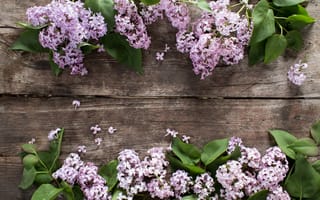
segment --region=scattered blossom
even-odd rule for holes
[[[95,135],[100,132],[101,132],[102,129],[98,126],[100,125],[94,125],[96,126],[93,126],[89,129],[93,132],[91,133]]]
[[[87,70],[83,64],[84,55],[78,46],[83,42],[87,42],[90,40],[97,42],[99,38],[106,34],[107,28],[103,16],[99,13],[94,14],[91,10],[85,8],[83,3],[80,1],[54,0],[45,6],[35,6],[28,9],[26,13],[28,21],[32,26],[45,26],[39,33],[39,43],[45,48],[49,48],[53,53],[53,60],[59,67],[63,69],[67,67],[71,68],[71,74],[78,75],[87,75]]]
[[[189,143],[190,139],[190,136],[182,135],[182,141],[186,143]]]
[[[57,139],[59,135],[58,135],[61,130],[62,129],[58,128],[54,130],[51,130],[48,135],[48,140],[51,141]]]
[[[170,49],[169,45],[166,43],[165,45],[164,52],[167,53]]]
[[[29,141],[27,142],[30,144],[34,144],[36,140],[37,139],[33,138]]]
[[[162,52],[156,52],[156,60],[159,61],[163,61],[164,59],[164,53]]]
[[[308,64],[306,63],[301,63],[301,59],[299,62],[291,66],[290,67],[290,68],[287,75],[289,80],[294,84],[297,85],[302,85],[306,78],[305,74],[303,72],[308,66]]]
[[[111,126],[108,128],[108,133],[111,134],[115,133],[117,130],[117,129]]]
[[[84,145],[79,145],[77,148],[78,153],[86,153],[87,151],[86,146]]]
[[[72,104],[76,110],[78,107],[80,107],[80,103],[81,104],[79,100],[73,100]]]
[[[102,138],[98,137],[99,138],[95,138],[94,142],[95,142],[97,146],[100,146],[102,141]]]
[[[168,128],[169,129],[166,129],[167,134],[164,136],[170,136],[174,138],[178,136],[177,135],[180,133],[176,132],[178,131],[172,130]]]

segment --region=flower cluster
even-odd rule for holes
[[[117,12],[116,16],[115,17],[116,31],[120,33],[122,35],[126,36],[127,40],[132,47],[137,48],[141,48],[148,49],[150,45],[151,41],[150,38],[147,33],[146,27],[141,16],[139,15],[137,6],[135,4],[132,0],[115,0],[114,3],[114,8]]]
[[[256,148],[250,148],[243,146],[240,138],[231,138],[228,149],[235,149],[236,145],[240,147],[241,155],[237,160],[230,160],[225,164],[220,166],[216,172],[217,181],[221,184],[222,188],[220,192],[223,199],[233,200],[240,199],[246,196],[249,196],[261,190],[267,190],[271,191],[266,199],[274,199],[275,195],[281,196],[282,200],[290,199],[288,193],[279,185],[285,178],[289,168],[285,154],[282,153],[279,147],[272,147],[266,150],[266,154],[262,157]]]
[[[98,174],[98,167],[93,164],[94,163],[88,162],[86,163],[82,161],[79,155],[75,153],[71,153],[64,161],[64,165],[51,175],[56,179],[60,179],[72,185],[76,183],[80,185],[82,191],[87,200],[104,200],[111,199],[111,196],[107,193],[108,189],[105,179]]]
[[[288,72],[288,78],[293,84],[298,85],[302,85],[306,78],[305,74],[303,72],[308,66],[308,64],[306,63],[301,63],[301,59],[299,62],[300,63],[293,64],[295,65],[290,66],[290,68]]]
[[[29,8],[26,13],[29,23],[34,26],[46,26],[39,32],[39,41],[42,46],[49,49],[53,52],[53,60],[59,67],[63,69],[67,67],[71,68],[71,74],[78,74],[83,75],[87,74],[87,69],[83,66],[84,55],[80,48],[82,43],[91,40],[98,41],[99,38],[106,34],[107,28],[102,15],[98,13],[94,14],[89,10],[84,8],[84,4],[80,1],[54,0],[46,6],[37,6]]]

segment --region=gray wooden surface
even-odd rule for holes
[[[118,152],[125,148],[133,148],[141,152],[155,145],[167,146],[170,140],[164,136],[166,128],[172,128],[184,134],[190,135],[194,143],[200,146],[210,140],[234,135],[242,137],[248,146],[255,146],[263,151],[273,143],[267,131],[272,128],[285,129],[300,137],[308,136],[310,125],[320,118],[320,42],[319,37],[320,25],[316,23],[305,31],[305,49],[298,54],[290,53],[271,64],[248,67],[246,58],[240,65],[229,67],[219,67],[215,69],[214,74],[203,81],[193,74],[191,64],[186,55],[179,54],[174,48],[175,30],[165,22],[160,22],[150,27],[153,40],[150,50],[144,52],[144,61],[145,74],[139,75],[126,69],[104,54],[90,55],[85,61],[90,75],[83,77],[70,76],[67,71],[60,77],[54,77],[51,72],[45,55],[12,52],[8,48],[22,30],[17,28],[15,22],[25,20],[25,11],[29,6],[46,4],[50,0],[2,0],[0,10],[0,183],[0,199],[28,199],[30,194],[17,189],[23,169],[18,154],[21,145],[34,137],[38,146],[43,149],[47,147],[47,134],[52,128],[65,127],[65,138],[63,144],[63,156],[76,150],[77,145],[84,144],[89,148],[85,159],[101,164],[115,158]],[[300,60],[305,60],[310,64],[306,73],[307,79],[303,86],[297,87],[287,82],[286,73],[290,65]],[[94,143],[89,127],[98,123],[103,129],[101,135],[103,142],[99,149]],[[163,48],[166,42],[172,47],[164,61],[160,63],[155,61],[155,53]],[[308,8],[310,14],[318,20],[320,16],[317,1],[311,1]],[[70,103],[75,99],[81,100],[81,107],[75,111]],[[107,135],[107,129],[110,125],[119,129],[115,135]]]

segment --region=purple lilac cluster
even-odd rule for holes
[[[217,1],[212,1],[209,3],[211,10],[210,12],[204,12],[194,24],[191,32],[187,29],[179,29],[177,36],[177,49],[183,53],[188,53],[193,64],[193,70],[197,75],[201,75],[201,79],[203,79],[211,74],[215,67],[219,64],[233,65],[239,63],[239,61],[243,59],[245,47],[247,46],[251,36],[252,30],[252,26],[246,17],[231,11],[228,7],[230,4],[229,0],[219,0]]]
[[[196,177],[193,188],[194,193],[197,195],[199,200],[203,200],[210,196],[214,196],[212,194],[215,190],[214,185],[214,181],[212,177],[211,177],[209,173],[204,173]],[[211,199],[214,200],[215,200],[215,198]]]
[[[87,200],[97,200],[95,199],[104,200],[108,200],[112,197],[107,193],[108,189],[106,185],[106,181],[98,173],[98,167],[93,164],[94,163],[88,162],[86,163],[82,161],[79,155],[75,153],[71,153],[64,161],[64,165],[51,175],[56,179],[60,179],[72,185],[76,183],[79,184],[82,191]]]
[[[225,164],[220,166],[216,172],[217,181],[222,187],[220,197],[229,200],[240,199],[246,196],[249,196],[261,190],[265,189],[271,191],[268,195],[267,199],[272,200],[280,199],[285,200],[290,199],[288,193],[279,185],[284,179],[289,169],[287,160],[285,154],[283,154],[279,147],[272,147],[266,150],[265,156],[261,156],[257,149],[245,147],[240,138],[233,137],[229,140],[228,153],[230,153],[238,146],[241,152],[241,157],[236,160],[230,160]]]
[[[306,78],[305,74],[303,72],[308,66],[308,64],[306,63],[301,63],[301,59],[299,62],[291,66],[287,74],[288,78],[293,84],[298,85],[302,85]]]
[[[84,55],[79,47],[83,42],[87,42],[92,39],[96,41],[101,37],[106,34],[107,28],[103,17],[100,13],[94,14],[89,10],[84,8],[84,4],[80,1],[58,0],[54,0],[46,6],[37,6],[29,8],[26,13],[29,23],[34,26],[46,26],[39,32],[39,41],[42,46],[53,51],[53,61],[61,68],[69,67],[71,70],[71,74],[76,75],[78,74],[83,75],[87,74],[87,70],[83,65]]]
[[[139,48],[148,49],[150,45],[151,41],[150,38],[147,33],[146,26],[143,21],[142,17],[138,14],[138,9],[134,2],[130,0],[115,0],[114,3],[114,9],[118,12],[115,16],[116,31],[120,33],[122,35],[127,37],[127,40],[131,46],[135,48]]]

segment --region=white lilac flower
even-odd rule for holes
[[[80,107],[80,103],[81,104],[79,100],[74,100],[73,99],[72,104],[76,110],[78,107]]]
[[[98,137],[99,138],[95,138],[94,142],[95,142],[97,146],[100,146],[102,141],[102,138]]]
[[[147,189],[149,193],[152,198],[167,199],[175,195],[171,188],[169,184],[165,179],[161,178],[154,178],[149,181],[147,185]]]
[[[166,167],[168,166],[169,162],[165,160],[166,156],[165,157],[165,152],[164,148],[160,147],[155,147],[153,148],[152,148],[147,151],[149,155],[145,157],[143,161],[141,162],[141,166],[143,170],[144,176],[149,177],[165,177],[166,173],[167,175]]]
[[[186,143],[189,143],[190,139],[190,136],[182,135],[182,141]]]
[[[86,146],[84,145],[79,145],[77,148],[78,153],[86,153],[87,151]]]
[[[187,193],[188,191],[189,193],[190,188],[192,185],[192,177],[186,172],[182,170],[176,170],[178,171],[174,172],[170,178],[170,184],[173,189],[174,193],[176,198],[181,199],[182,195]]]
[[[48,135],[48,140],[51,141],[57,139],[59,135],[58,135],[61,130],[62,129],[58,128],[54,130],[51,130]]]
[[[176,135],[180,134],[176,131],[174,130],[172,130],[168,128],[167,130],[166,128],[166,132],[167,132],[165,136],[170,136],[174,138],[178,136]]]
[[[36,140],[37,139],[33,138],[29,141],[27,142],[30,144],[34,144]]]
[[[199,200],[203,200],[210,196],[215,191],[214,184],[214,179],[208,173],[204,173],[202,174],[197,176],[194,183],[193,188],[194,193],[197,195]]]
[[[164,53],[162,52],[156,52],[156,60],[159,61],[163,61],[164,59]]]
[[[298,85],[302,85],[306,78],[305,74],[303,72],[308,66],[308,64],[306,63],[301,63],[301,59],[299,62],[291,66],[287,74],[288,78],[293,84]]]
[[[117,130],[117,129],[111,126],[108,128],[108,133],[111,134],[115,133]]]
[[[91,127],[90,130],[91,130],[93,135],[95,135],[100,132],[101,132],[102,129],[100,128],[98,124],[96,125]]]
[[[164,50],[165,53],[169,51],[170,49],[170,48],[169,46],[166,42]]]

